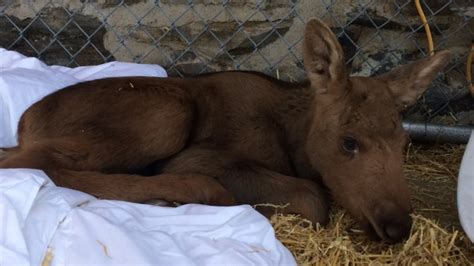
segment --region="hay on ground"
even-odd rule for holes
[[[356,223],[341,209],[334,210],[331,215],[331,220],[328,226],[324,227],[313,228],[308,221],[297,216],[289,215],[274,215],[271,221],[280,240],[294,255],[299,265],[375,264],[428,265],[469,265],[474,263],[474,246],[468,239],[460,227],[456,207],[456,181],[459,167],[465,147],[461,145],[445,145],[433,147],[421,146],[409,146],[407,153],[405,169],[407,177],[413,192],[413,201],[415,212],[413,216],[414,222],[410,238],[402,244],[390,245],[371,240],[358,228]]]

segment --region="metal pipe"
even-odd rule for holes
[[[412,122],[405,121],[403,124],[404,129],[409,133],[412,140],[424,142],[451,143],[464,144],[468,142],[472,131],[474,127],[470,126],[451,126],[435,124],[431,124],[418,122]]]

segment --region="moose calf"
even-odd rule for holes
[[[301,215],[316,223],[326,223],[328,219],[328,195],[350,212],[366,231],[388,242],[398,242],[408,235],[411,227],[409,192],[402,173],[403,153],[407,137],[401,125],[400,112],[414,103],[449,60],[449,52],[443,51],[376,77],[350,77],[345,67],[343,51],[336,37],[325,24],[313,18],[306,25],[303,52],[308,81],[300,83],[288,83],[254,72],[239,71],[221,72],[185,78],[123,77],[89,81],[65,88],[46,97],[32,106],[23,114],[19,126],[19,146],[7,150],[7,157],[0,161],[0,168],[32,168],[44,170],[57,185],[79,190],[101,198],[141,202],[156,199],[181,202],[220,205],[269,203],[276,204],[290,204],[282,211]]]

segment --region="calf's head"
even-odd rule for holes
[[[407,135],[402,127],[400,113],[405,108],[415,103],[417,99],[427,88],[436,75],[449,61],[450,54],[446,51],[439,52],[435,55],[395,69],[385,74],[375,77],[350,77],[345,67],[343,51],[336,37],[326,25],[314,18],[306,26],[304,45],[304,61],[307,74],[315,93],[313,115],[305,150],[312,166],[320,172],[324,183],[336,201],[348,210],[368,232],[388,242],[397,242],[408,236],[411,228],[411,209],[409,193],[402,169],[404,148],[407,141]]]

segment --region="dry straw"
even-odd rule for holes
[[[456,179],[460,162],[464,151],[464,146],[454,145],[445,145],[434,147],[410,146],[407,152],[405,171],[414,192],[414,200],[415,212],[413,216],[414,222],[410,238],[403,243],[395,245],[388,245],[368,239],[353,220],[342,209],[336,209],[332,214],[329,226],[313,228],[307,220],[294,216],[274,215],[271,221],[278,237],[282,242],[294,255],[299,265],[447,265],[474,265],[474,248],[460,228],[457,214],[455,198]],[[42,265],[50,265],[53,254],[50,248]]]
[[[464,146],[454,145],[445,145],[434,147],[412,146],[407,151],[406,174],[414,192],[415,215],[413,215],[414,223],[410,238],[403,243],[395,245],[389,245],[371,240],[358,228],[356,223],[342,210],[338,209],[333,212],[329,226],[313,228],[308,221],[296,216],[273,215],[272,221],[277,235],[284,245],[288,247],[295,257],[299,265],[384,265],[388,264],[403,265],[472,265],[474,261],[474,248],[460,228],[455,205],[455,192],[457,171],[463,154]]]

